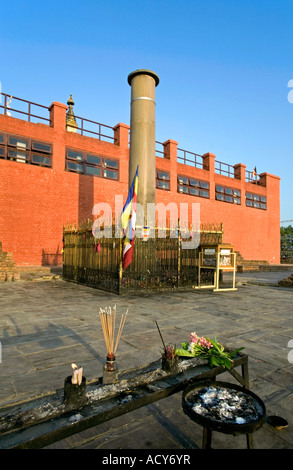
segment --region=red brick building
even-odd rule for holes
[[[3,95],[0,119],[0,240],[3,251],[12,253],[14,262],[19,266],[37,266],[62,263],[62,237],[64,224],[84,222],[88,218],[92,219],[92,207],[99,202],[108,202],[113,208],[115,194],[123,195],[124,202],[128,192],[129,133],[129,125],[119,123],[113,128],[76,117],[77,128],[68,128],[67,105],[55,102],[48,108],[15,98],[10,102],[8,95]],[[215,155],[208,153],[202,156],[179,149],[175,140],[169,140],[161,144],[157,142],[156,157],[157,180],[156,203],[200,203],[201,223],[223,223],[224,243],[230,243],[247,260],[265,260],[273,264],[280,263],[280,177],[265,173],[251,177],[244,164],[239,163],[232,166],[217,161]]]

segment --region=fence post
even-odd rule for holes
[[[178,239],[177,237],[178,243],[178,251],[177,256],[178,260],[177,267],[177,288],[179,288],[180,281],[181,265],[181,252],[180,235],[181,235],[180,230],[180,219],[178,219]]]
[[[75,236],[74,251],[74,279],[76,283],[77,280],[77,249],[78,233],[76,237]]]

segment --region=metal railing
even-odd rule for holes
[[[215,173],[233,178],[235,177],[234,172],[234,166],[215,160]]]
[[[155,142],[155,153],[156,157],[164,158],[164,148],[163,143],[156,141]]]
[[[77,130],[81,135],[85,135],[90,134],[97,137],[100,140],[104,140],[109,139],[107,140],[113,141],[115,140],[114,135],[114,128],[110,126],[78,116],[74,116],[77,124]],[[105,132],[110,132],[103,129],[109,129],[112,131],[111,135],[106,134]]]
[[[50,112],[48,107],[26,100],[7,94],[0,92],[0,110],[3,110],[4,115],[12,116],[11,112],[21,114],[27,116],[27,121],[30,122],[41,120],[46,122],[46,123],[50,124]],[[45,111],[46,115],[35,114],[40,111],[40,110]],[[4,103],[2,103],[3,99],[4,96]],[[35,112],[35,107],[37,109]]]
[[[49,107],[7,94],[0,92],[0,112],[2,111],[4,115],[15,117],[14,113],[20,114],[28,117],[25,119],[29,122],[36,122],[43,121],[49,125],[51,124]],[[91,134],[98,137],[99,140],[105,140],[114,141],[114,128],[110,126],[94,121],[77,116],[75,116],[77,124],[76,130],[82,135]],[[109,132],[105,131],[105,129],[111,129],[111,136]]]
[[[246,178],[246,182],[256,184],[260,184],[259,177],[259,176],[256,172],[252,171],[245,170]]]
[[[203,160],[201,155],[192,152],[179,148],[177,150],[177,159],[178,163],[180,163],[198,168],[203,168]]]

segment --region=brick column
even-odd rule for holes
[[[244,182],[246,181],[246,165],[240,163],[235,165],[234,166],[234,175],[235,179],[238,179]]]
[[[129,132],[130,126],[122,123],[118,123],[114,128],[114,143],[119,146],[128,148],[129,144]]]
[[[169,139],[163,143],[164,149],[164,158],[170,160],[170,164],[169,168],[170,174],[170,191],[174,191],[176,194],[177,190],[177,150],[178,144],[176,141]]]
[[[67,105],[57,102],[53,102],[49,108],[50,112],[51,127],[55,128],[54,129],[54,134],[53,157],[53,169],[59,171],[65,171],[65,144],[64,144],[66,129],[66,117]]]
[[[241,185],[240,189],[241,193],[241,206],[245,206],[246,204],[246,185],[245,187],[246,181],[246,165],[240,163],[235,165],[234,166],[234,178],[239,180],[241,181]]]
[[[209,153],[205,153],[202,157],[203,161],[203,169],[209,171],[210,195],[210,200],[214,200],[215,198],[215,161],[216,157],[214,154],[207,152]]]
[[[66,112],[68,107],[65,104],[57,102],[53,102],[49,108],[50,112],[50,123],[51,127],[58,128],[59,128],[63,131],[65,131],[66,127]]]

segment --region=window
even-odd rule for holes
[[[47,153],[51,153],[51,145],[33,141],[32,144],[32,150],[38,152],[38,151]]]
[[[190,187],[189,190],[189,194],[196,196],[199,196],[200,194],[200,193],[199,189],[192,187]],[[186,189],[186,190],[188,194],[188,188],[186,187],[182,187]],[[182,188],[180,187],[179,187],[180,189]],[[179,192],[181,192],[180,190]]]
[[[14,147],[23,149],[27,149],[29,145],[29,141],[22,138],[12,136],[8,136],[8,145]]]
[[[102,162],[102,161],[101,157],[91,155],[87,155],[87,163],[95,165],[101,166]]]
[[[199,179],[190,178],[186,176],[178,175],[177,179],[178,183],[178,187],[177,189],[179,193],[187,194],[200,197],[209,198],[209,183],[205,181],[197,180]]]
[[[156,170],[156,186],[158,189],[169,190],[170,190],[170,177],[169,173],[164,171],[158,170]]]
[[[239,190],[232,188],[219,185],[216,185],[215,190],[215,196],[216,200],[224,202],[236,204],[240,205],[241,203],[241,193]]]
[[[18,162],[19,163],[26,163],[41,166],[52,167],[52,144],[44,142],[35,141],[35,140],[13,135],[0,134],[0,158]]]
[[[179,176],[178,179],[178,183],[181,185],[189,185],[189,181],[188,178]],[[194,185],[197,186],[197,184]]]
[[[178,188],[178,192],[188,194],[189,192],[189,190],[187,186],[180,186],[179,184]],[[197,194],[198,196],[199,194],[199,190],[196,190]]]
[[[210,198],[209,197],[209,191],[204,190],[200,190],[200,195],[199,193],[200,197]]]
[[[246,205],[247,207],[251,207],[259,209],[266,210],[267,206],[267,201],[265,196],[262,196],[248,192],[246,194]]]
[[[69,159],[82,161],[83,160],[83,156],[81,152],[76,151],[68,149],[67,150],[67,156]]]
[[[73,149],[66,148],[66,170],[82,174],[116,180],[118,181],[119,177],[119,160],[113,159],[99,155],[95,155]]]

